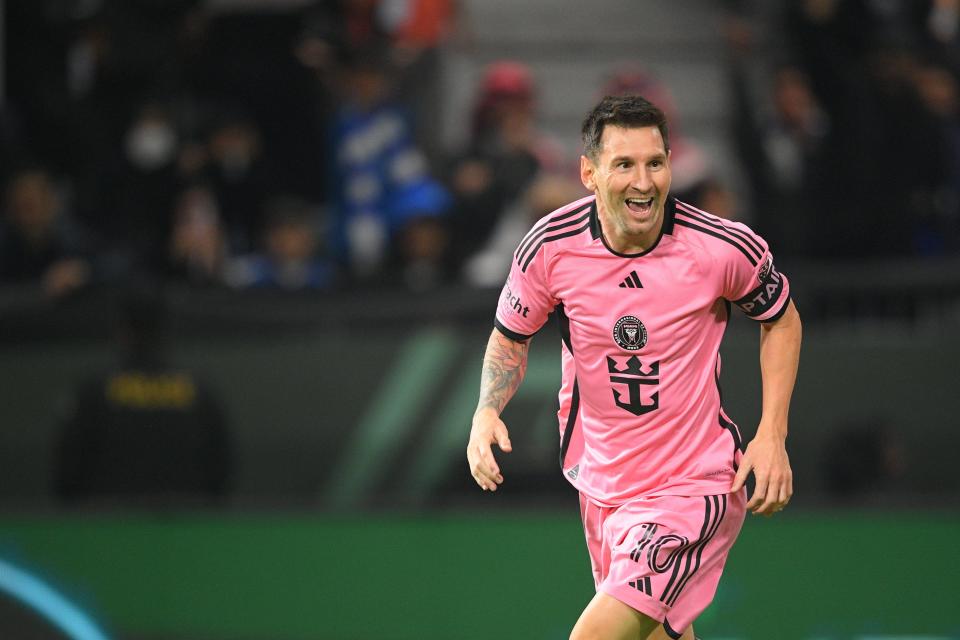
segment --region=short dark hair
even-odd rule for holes
[[[594,107],[584,120],[582,127],[582,137],[584,154],[595,161],[599,152],[604,128],[608,125],[632,128],[655,126],[660,130],[664,143],[665,151],[670,151],[666,118],[662,110],[644,98],[638,95],[623,95],[621,96],[606,96]]]

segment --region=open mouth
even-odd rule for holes
[[[625,201],[627,208],[636,213],[641,214],[645,214],[651,211],[653,203],[653,197],[646,198],[627,198]]]

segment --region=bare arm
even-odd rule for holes
[[[763,393],[761,418],[755,437],[747,447],[731,491],[736,492],[743,486],[749,473],[753,471],[756,481],[754,492],[746,507],[755,513],[769,515],[784,508],[793,494],[792,475],[785,444],[788,430],[788,411],[797,373],[802,335],[802,326],[798,312],[791,301],[784,315],[776,321],[761,325],[760,360]]]
[[[775,322],[761,325],[760,359],[763,387],[761,427],[765,426],[775,435],[782,439],[786,439],[788,427],[788,411],[797,373],[802,335],[802,326],[798,312],[791,301],[790,306],[781,318]]]
[[[503,452],[510,452],[512,448],[506,426],[499,416],[520,385],[526,369],[529,342],[517,342],[505,336],[495,328],[489,338],[483,362],[479,402],[473,418],[467,453],[471,474],[482,489],[494,491],[504,481],[493,455],[492,446],[495,442]]]

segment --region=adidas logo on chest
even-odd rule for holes
[[[643,286],[636,272],[637,271],[631,271],[626,277],[619,285],[620,288],[637,288],[635,289],[643,288]]]

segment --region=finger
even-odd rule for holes
[[[472,447],[468,455],[468,457],[470,474],[478,484],[482,484],[485,477],[487,477],[483,470],[483,463],[479,460],[479,455]]]
[[[733,483],[730,490],[730,493],[736,493],[743,487],[752,468],[752,465],[744,461],[738,469]]]
[[[756,508],[754,513],[758,515],[770,515],[779,510],[778,504],[774,498],[767,497],[760,506]],[[768,494],[769,495],[774,493],[774,489],[771,489]]]
[[[478,467],[483,473],[491,478],[495,478],[500,475],[500,470],[489,444],[484,443],[477,445]]]
[[[476,480],[483,485],[496,484],[495,476],[494,476],[480,468],[473,469],[473,475]]]
[[[779,478],[775,476],[768,482],[765,498],[760,506],[757,508],[756,513],[763,515],[770,515],[782,509],[782,504],[780,500],[782,482]]]
[[[496,484],[481,474],[474,475],[474,479],[480,488],[485,491],[491,491],[495,490]]]
[[[476,464],[471,467],[471,474],[480,487],[486,490],[492,490],[496,488],[497,484],[497,476],[484,467],[482,464]]]
[[[768,488],[768,482],[766,478],[756,477],[756,485],[752,496],[745,507],[749,510],[756,513],[759,507],[765,502]]]
[[[479,468],[478,468],[473,471],[473,476],[480,486],[486,489],[495,490],[498,484],[503,481],[502,476],[494,475]]]
[[[472,442],[468,445],[467,456],[471,475],[479,486],[484,490],[491,490],[497,486],[496,478],[499,474],[493,472],[490,466],[491,461],[495,465],[489,443],[476,443]]]
[[[499,475],[491,477],[492,476],[483,476],[484,488],[492,492],[498,489],[499,484],[503,482],[503,477]]]
[[[475,470],[481,474],[495,486],[503,482],[503,477],[498,466],[489,445],[482,445],[478,447],[478,463]]]
[[[792,481],[789,475],[782,479],[772,478],[767,487],[767,496],[759,506],[754,509],[754,513],[768,517],[773,515],[783,510],[788,503],[792,494]]]
[[[512,445],[509,436],[505,427],[501,427],[495,431],[495,435],[499,448],[506,453],[512,451]]]
[[[781,485],[778,498],[779,508],[781,509],[785,507],[789,502],[792,494],[790,487],[791,482],[788,477]]]

